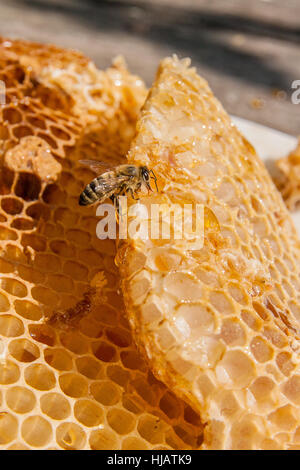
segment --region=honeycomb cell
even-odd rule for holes
[[[82,355],[88,352],[89,346],[87,341],[79,332],[73,331],[71,332],[62,332],[60,336],[61,343],[65,348],[74,353],[80,355]]]
[[[146,441],[142,439],[135,437],[127,437],[129,438],[125,438],[122,442],[122,450],[147,450],[150,448],[149,447]]]
[[[202,292],[200,284],[191,276],[189,274],[181,273],[171,273],[166,276],[165,282],[164,286],[167,292],[184,301],[193,301],[201,299],[201,292]]]
[[[300,403],[300,375],[294,375],[283,384],[282,390],[284,394],[291,402],[296,404],[299,405]]]
[[[92,349],[95,356],[97,358],[104,362],[115,362],[117,359],[116,355],[116,351],[114,347],[108,343],[107,343],[103,341],[99,342],[93,343]]]
[[[0,292],[0,312],[5,312],[9,310],[10,306],[9,301],[6,295],[5,294]]]
[[[32,362],[39,358],[40,354],[39,348],[32,342],[26,339],[15,339],[10,342],[9,347],[9,351],[11,355],[18,361],[23,362]]]
[[[60,376],[59,379],[59,383],[62,391],[67,395],[74,398],[79,398],[85,396],[87,392],[88,388],[88,384],[86,380],[78,374],[71,373],[67,373]]]
[[[19,197],[25,201],[32,201],[38,199],[41,189],[41,183],[38,177],[31,173],[20,172],[15,186],[15,194]]]
[[[21,282],[17,280],[12,278],[2,277],[1,281],[0,279],[0,284],[1,288],[11,295],[22,298],[26,296],[27,294],[27,289],[25,285]]]
[[[56,440],[59,446],[64,449],[69,450],[79,450],[84,448],[86,440],[86,435],[82,428],[78,425],[72,422],[66,422],[59,425],[56,430]]]
[[[120,449],[120,444],[118,439],[116,433],[106,428],[102,428],[104,429],[93,430],[90,435],[89,439],[89,443],[91,450],[113,450]]]
[[[9,388],[6,392],[6,400],[7,404],[11,410],[17,413],[22,413],[20,414],[26,413],[30,411],[35,407],[36,401],[35,395],[32,391],[27,388],[20,386],[16,386]]]
[[[1,200],[1,206],[4,211],[8,214],[13,215],[19,214],[22,212],[23,208],[23,204],[19,199],[11,197],[6,197]]]
[[[14,306],[16,311],[18,315],[22,316],[22,317],[33,321],[37,321],[41,319],[42,315],[42,313],[39,307],[31,302],[27,300],[15,300],[14,302]]]
[[[69,401],[65,397],[58,393],[47,393],[42,395],[40,399],[40,405],[42,412],[52,419],[59,420],[64,420],[70,415],[71,411],[71,407]]]
[[[22,424],[21,429],[21,434],[23,438],[27,444],[33,447],[42,447],[46,445],[50,441],[52,437],[52,428],[49,422],[45,419],[40,416],[36,415],[37,416],[31,416],[25,419]]]
[[[164,428],[159,418],[155,416],[147,414],[145,414],[140,417],[137,429],[141,437],[151,444],[158,444],[164,441]]]
[[[109,381],[104,381],[99,382],[94,382],[90,387],[90,392],[95,399],[100,403],[105,406],[110,406],[114,405],[118,403],[121,397],[121,392],[119,388],[113,382]]]
[[[252,339],[250,346],[251,351],[253,355],[258,362],[266,362],[272,359],[273,354],[273,350],[268,344],[262,337],[257,336]]]
[[[255,369],[254,364],[248,356],[243,352],[239,350],[232,350],[227,352],[219,363],[216,369],[219,379],[224,385],[228,384],[233,385],[238,388],[246,387],[253,380],[255,376]]]
[[[160,409],[171,419],[174,419],[179,418],[181,411],[178,406],[178,402],[176,397],[171,393],[168,390],[163,396],[160,400],[159,405]]]
[[[0,365],[0,383],[4,385],[11,384],[17,382],[20,376],[20,370],[17,364],[10,360],[6,360],[5,362],[1,362]]]
[[[39,342],[48,346],[54,346],[56,340],[55,335],[55,333],[51,327],[47,325],[43,324],[32,324],[28,325],[28,330],[30,335],[35,341]]]
[[[72,358],[70,354],[63,349],[45,349],[44,352],[45,361],[52,367],[57,370],[62,371],[68,371],[72,369],[73,365]]]
[[[76,361],[76,367],[79,373],[90,379],[96,380],[102,376],[102,373],[103,369],[100,362],[94,359],[93,357],[89,356],[82,356],[84,357],[79,357]]]
[[[89,427],[98,426],[103,422],[104,415],[102,409],[98,404],[93,401],[89,400],[80,400],[75,403],[74,408],[74,415],[79,422],[85,426]]]
[[[11,230],[5,227],[1,226],[0,227],[0,240],[17,240],[18,238],[18,237],[17,233],[13,230]]]
[[[37,390],[46,391],[51,389],[55,387],[56,381],[55,376],[51,370],[43,364],[34,364],[29,366],[25,369],[24,376],[26,383],[30,386]]]
[[[0,334],[6,337],[16,337],[22,335],[24,332],[24,327],[22,321],[15,317],[11,315],[3,315],[1,316],[0,317]]]
[[[18,421],[16,417],[11,414],[7,412],[1,412],[0,415],[0,445],[7,444],[17,437],[18,427]]]

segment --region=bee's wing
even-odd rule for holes
[[[79,160],[79,163],[83,165],[88,166],[94,171],[98,173],[102,172],[102,173],[113,168],[109,163],[95,160]]]
[[[116,191],[121,188],[124,183],[130,179],[128,176],[120,175],[115,175],[108,178],[106,178],[99,176],[98,179],[98,184],[102,190],[103,192],[108,193],[112,191]]]

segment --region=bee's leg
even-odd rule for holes
[[[152,174],[151,178],[154,179],[155,184],[157,192],[158,192],[157,179],[157,178],[153,170],[150,170],[151,175]]]
[[[132,199],[137,200],[139,200],[139,198],[136,198],[134,192],[132,188],[129,188],[125,191],[128,192],[129,192],[132,198]]]

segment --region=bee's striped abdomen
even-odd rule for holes
[[[84,191],[80,194],[79,201],[79,205],[88,205],[93,203],[101,199],[105,196],[106,196],[105,192],[103,190],[101,183],[101,178],[98,177],[93,180],[85,187]]]

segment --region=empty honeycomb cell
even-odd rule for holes
[[[14,190],[16,195],[25,201],[32,201],[38,199],[41,189],[41,183],[38,177],[31,173],[20,172]]]
[[[2,226],[0,226],[0,240],[17,240],[18,238],[18,237],[15,231]]]
[[[52,419],[59,420],[64,420],[70,415],[71,411],[71,407],[69,401],[65,397],[58,393],[47,393],[42,395],[40,399],[40,405],[42,412]]]
[[[34,361],[39,358],[40,354],[39,348],[32,342],[25,338],[26,339],[18,339],[12,340],[9,344],[9,351],[12,356],[18,361],[23,362],[30,362]]]
[[[66,232],[66,238],[76,245],[83,246],[88,246],[90,243],[90,234],[89,234],[82,230],[76,229],[71,229]]]
[[[108,305],[99,305],[94,315],[96,320],[104,324],[111,326],[116,325],[118,322],[118,312]]]
[[[48,346],[53,346],[55,343],[55,334],[52,328],[47,325],[41,324],[30,324],[32,325],[28,325],[28,330],[30,335],[35,341],[39,342]]]
[[[22,234],[21,241],[22,245],[25,247],[29,246],[30,247],[37,252],[44,251],[45,251],[46,247],[46,242],[45,238],[39,235],[34,234],[30,233],[31,234]]]
[[[9,310],[10,309],[10,305],[9,301],[7,297],[4,293],[0,292],[0,312],[5,312]]]
[[[44,350],[44,354],[45,360],[49,365],[57,370],[64,371],[68,371],[72,369],[73,365],[72,357],[71,356],[68,352],[61,348],[62,349],[48,349]]]
[[[96,357],[102,361],[107,362],[116,362],[117,360],[116,350],[113,346],[106,342],[102,341],[98,342],[94,342],[92,346],[93,352],[95,356]]]
[[[82,400],[77,401],[74,406],[74,415],[79,422],[85,426],[89,427],[98,426],[103,422],[104,417],[103,412],[101,408],[98,404],[93,401],[89,400]]]
[[[142,439],[135,437],[126,437],[122,442],[122,450],[147,450],[150,448],[149,447],[146,441]]]
[[[143,414],[139,419],[137,429],[141,437],[145,439],[148,442],[152,444],[158,444],[163,441],[164,427],[160,419],[153,415],[147,414]]]
[[[57,292],[72,292],[74,288],[74,284],[71,278],[58,274],[50,274],[49,273],[47,281],[48,280],[47,284],[54,290]]]
[[[28,231],[33,229],[35,225],[34,221],[24,218],[20,217],[15,219],[14,220],[11,224],[11,227],[21,231],[24,230],[24,231],[28,230]]]
[[[0,170],[0,194],[3,195],[10,194],[12,185],[13,185],[14,179],[14,172],[9,169],[3,166]],[[1,129],[3,129],[3,128],[0,124],[0,136],[1,134]]]
[[[171,419],[175,419],[179,417],[181,412],[181,411],[178,407],[178,403],[177,399],[171,392],[167,391],[162,397],[160,400],[159,405],[160,409]]]
[[[14,135],[18,140],[24,137],[32,135],[31,134],[31,130],[28,126],[24,125],[21,125],[13,127],[13,133]]]
[[[22,335],[24,331],[24,327],[22,321],[15,317],[11,315],[3,315],[1,316],[0,317],[0,334],[6,337],[16,337]]]
[[[7,412],[1,412],[0,415],[0,444],[3,445],[3,444],[7,444],[17,437],[18,429],[18,421],[16,417],[11,414]]]
[[[98,338],[102,336],[103,334],[103,325],[99,322],[98,322],[90,315],[84,317],[80,320],[79,327],[81,332],[86,336],[90,338]]]
[[[122,363],[126,368],[134,370],[143,370],[145,369],[145,365],[143,360],[141,356],[136,351],[132,351],[128,350],[129,351],[122,351],[120,355],[120,356]]]
[[[55,387],[56,381],[54,373],[47,367],[43,364],[34,364],[29,366],[25,369],[24,376],[26,383],[30,386],[37,390],[47,391]]]
[[[210,295],[210,300],[212,304],[217,310],[223,314],[228,315],[232,314],[236,311],[233,304],[230,300],[223,292],[213,291]]]
[[[124,386],[127,384],[130,378],[130,373],[126,370],[118,365],[112,365],[114,366],[109,366],[107,369],[107,374],[108,376],[111,380],[119,385]]]
[[[65,192],[61,190],[59,186],[55,184],[49,184],[45,189],[42,196],[44,202],[48,204],[58,206],[59,204],[63,205],[64,204],[66,200],[66,196]]]
[[[32,116],[28,115],[27,118],[27,120],[33,127],[38,128],[45,130],[46,129],[46,125],[43,119],[37,116],[33,115]]]
[[[78,257],[79,261],[85,264],[85,265],[92,266],[92,267],[97,266],[99,270],[103,264],[103,260],[100,254],[95,251],[96,250],[90,249],[79,250]]]
[[[10,124],[14,124],[18,123],[22,120],[22,116],[20,112],[14,107],[8,107],[4,109],[3,110],[3,117],[4,121],[8,121]]]
[[[244,322],[245,322],[247,326],[255,331],[257,331],[261,328],[262,324],[262,322],[253,312],[245,310],[244,309],[241,313],[241,317]]]
[[[1,207],[7,214],[14,215],[19,214],[21,213],[23,209],[23,205],[22,201],[14,197],[6,197],[1,200]]]
[[[59,383],[62,391],[67,395],[73,398],[79,398],[85,396],[87,392],[88,388],[88,384],[86,380],[81,376],[77,374],[73,373],[67,373],[63,375],[60,375],[59,379]]]
[[[60,340],[62,345],[69,350],[74,353],[80,355],[82,355],[88,352],[89,348],[89,344],[87,340],[78,332],[74,331],[75,332],[62,332],[60,336]]]
[[[131,343],[131,337],[129,331],[124,329],[119,328],[115,328],[113,329],[106,329],[106,335],[107,337],[112,343],[121,348],[125,348],[129,346]]]
[[[38,220],[42,219],[47,220],[50,218],[50,209],[46,205],[39,202],[37,202],[30,205],[26,208],[26,215],[37,221]]]
[[[4,385],[11,384],[17,382],[20,376],[20,370],[17,364],[16,364],[12,361],[8,359],[5,361],[0,362],[0,383]]]
[[[27,388],[19,386],[15,386],[10,388],[6,391],[6,400],[7,404],[11,410],[17,413],[26,413],[30,411],[35,407],[36,401],[35,395],[32,391]]]
[[[103,368],[100,362],[94,359],[93,357],[89,356],[84,356],[77,359],[76,360],[76,367],[79,373],[90,379],[99,379],[103,374]]]
[[[23,438],[27,444],[33,447],[42,447],[46,445],[50,441],[52,437],[52,428],[50,424],[47,420],[40,416],[36,415],[37,416],[31,416],[27,418],[23,421],[21,429],[21,433]]]
[[[87,279],[88,275],[88,269],[83,265],[77,262],[73,261],[66,261],[64,264],[63,269],[64,273],[69,276],[72,276],[73,279],[79,281],[83,281]]]
[[[5,250],[3,254],[3,257],[6,257],[4,258],[13,262],[26,262],[26,257],[22,250],[21,250],[19,246],[11,244],[8,243],[5,248]]]
[[[58,294],[48,288],[41,286],[37,286],[32,288],[31,292],[32,298],[42,304],[55,308],[59,302],[59,298]]]
[[[74,258],[75,256],[75,251],[74,247],[63,240],[52,240],[49,245],[52,251],[56,254],[63,257],[68,258]]]
[[[279,429],[283,430],[290,431],[296,428],[298,422],[296,417],[293,412],[293,407],[292,409],[291,405],[286,405],[286,406],[279,408],[275,411],[269,415],[269,417],[270,421],[276,425]]]
[[[91,433],[89,439],[89,443],[91,450],[116,450],[120,449],[120,445],[119,440],[116,433],[106,428],[101,428],[103,429],[93,430]]]
[[[18,271],[19,275],[22,279],[31,283],[40,283],[44,281],[44,274],[34,269],[30,266],[30,267],[19,265],[18,267]]]
[[[8,447],[7,446],[7,450],[30,450],[30,448],[24,444],[20,442],[14,442],[13,444]]]
[[[35,266],[39,269],[43,271],[52,272],[56,272],[60,270],[61,266],[61,260],[55,255],[50,254],[52,253],[36,253],[34,261]]]
[[[104,380],[100,382],[94,382],[90,387],[90,392],[95,399],[100,403],[106,406],[114,405],[118,403],[121,397],[121,392],[119,388],[113,382]]]
[[[15,300],[14,302],[14,306],[16,311],[18,315],[22,316],[22,317],[33,321],[37,321],[41,319],[42,315],[43,315],[39,307],[35,304],[27,300]]]
[[[127,434],[133,430],[135,426],[135,419],[133,414],[127,411],[123,410],[119,408],[111,408],[107,414],[107,421],[110,426],[113,430],[117,432],[117,434],[122,435]]]
[[[71,450],[79,450],[84,448],[86,437],[84,430],[78,425],[72,422],[66,422],[59,425],[56,430],[56,440],[59,446],[64,449]]]

